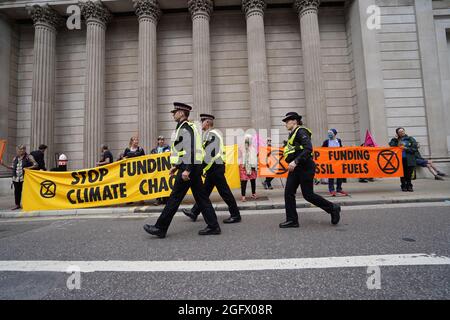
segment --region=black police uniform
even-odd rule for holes
[[[315,165],[312,156],[313,147],[312,145],[310,132],[304,128],[300,128],[297,132],[294,130],[290,133],[289,138],[296,132],[294,140],[295,152],[290,154],[286,158],[286,162],[290,164],[293,160],[297,165],[293,171],[289,172],[286,184],[284,198],[285,196],[286,220],[292,224],[298,224],[298,216],[296,208],[296,193],[299,185],[300,185],[302,194],[305,200],[322,209],[332,215],[332,223],[336,225],[339,220],[335,215],[339,215],[340,207],[327,200],[315,193],[313,189],[314,185]]]
[[[195,164],[195,136],[193,130],[187,122],[177,124],[177,130],[181,125],[179,137],[174,144],[176,150],[181,151],[186,151],[186,156],[182,157],[180,162],[176,166],[178,170],[172,191],[166,205],[154,226],[145,225],[144,228],[147,232],[164,238],[171,222],[187,192],[191,188],[194,198],[200,209],[207,224],[207,228],[199,232],[201,234],[220,234],[220,229],[216,214],[208,196],[205,191],[201,177],[203,168],[201,164]],[[190,172],[188,181],[182,180],[182,173],[186,170]],[[183,137],[188,137],[191,139],[183,139]]]
[[[224,220],[225,223],[238,222],[241,220],[240,212],[235,199],[225,178],[225,165],[220,157],[218,158],[206,172],[206,176],[204,185],[205,191],[208,196],[212,193],[214,187],[216,187],[220,195],[229,208],[231,219]],[[204,147],[205,150],[211,150],[211,155],[206,155],[212,159],[216,156],[216,151],[222,152],[220,145],[220,138],[213,132],[209,131],[206,136]],[[191,210],[183,210],[183,212],[195,221],[201,211],[200,206],[196,203]],[[208,164],[204,163],[204,167]]]

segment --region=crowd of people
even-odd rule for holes
[[[414,137],[407,135],[404,127],[396,128],[394,137],[390,140],[389,146],[402,147],[403,173],[401,180],[401,190],[405,192],[414,192],[412,181],[415,177],[415,172],[417,167],[427,168],[429,172],[433,175],[435,180],[443,180],[446,175],[437,168],[431,160],[423,158],[419,150],[420,146]],[[21,202],[25,168],[37,170],[47,170],[45,159],[46,145],[41,144],[37,150],[27,153],[26,146],[20,144],[17,148],[17,154],[10,165],[5,164],[1,159],[0,164],[12,171],[12,183],[14,187],[15,203],[13,210],[21,209]],[[252,201],[258,199],[256,191],[256,181],[258,177],[258,144],[252,135],[246,135],[242,146],[239,147],[238,157],[239,165],[239,173],[241,184],[241,202],[247,201],[247,185],[250,180]],[[126,159],[145,155],[145,151],[139,144],[139,139],[136,135],[130,138],[128,147],[119,155],[118,160]],[[349,194],[343,190],[343,184],[347,180],[342,178],[329,178],[322,182],[328,184],[329,194],[333,197],[340,195],[346,196]],[[338,137],[338,131],[332,127],[327,133],[327,139],[323,142],[322,147],[331,148],[340,148],[344,146],[343,141]],[[114,162],[114,157],[107,144],[103,144],[100,149],[100,156],[96,166],[103,166]],[[149,154],[158,154],[172,151],[170,146],[166,144],[164,136],[159,136],[155,146]],[[60,154],[58,161],[58,165],[49,171],[67,171],[68,160],[66,155]],[[262,184],[265,190],[273,190],[272,182],[274,178],[268,177],[263,180]],[[195,220],[199,213],[198,207],[191,210],[186,210],[186,214]],[[204,118],[201,123],[209,123],[207,134],[212,128],[213,118]],[[168,198],[156,198],[154,205],[167,204]],[[374,178],[360,178],[358,182],[367,182],[374,181]],[[234,206],[227,193],[225,197],[232,207]],[[267,147],[272,147],[272,142],[270,137],[267,141]],[[232,216],[239,216],[236,209],[232,209]],[[321,180],[313,179],[314,184],[318,184]],[[287,145],[289,141],[283,141],[283,148]],[[203,115],[210,117],[212,115]]]

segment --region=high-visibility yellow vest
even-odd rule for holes
[[[297,151],[298,150],[302,150],[303,148],[303,146],[299,146],[295,147],[294,142],[295,138],[297,134],[298,130],[302,129],[306,129],[311,135],[312,137],[312,131],[306,127],[300,126],[296,128],[294,132],[288,140],[283,153],[285,159],[288,155],[293,153]]]
[[[214,134],[218,137],[219,141],[219,145],[220,149],[207,165],[203,170],[203,174],[207,174],[205,173],[210,169],[217,159],[221,158],[223,163],[225,163],[226,159],[226,154],[225,147],[223,141],[223,139],[219,132],[214,129],[213,129],[209,131],[207,136],[203,145],[203,149],[205,149],[206,145],[207,140],[208,141],[209,134]]]
[[[193,123],[188,121],[184,121],[178,128],[171,146],[170,164],[174,165],[179,164],[180,158],[187,154],[186,150],[178,151],[175,147],[175,143],[179,138],[179,133],[185,122],[192,128],[194,134],[195,144],[195,162],[199,164],[203,163],[204,156],[204,152],[202,146],[202,140],[201,136],[198,131],[196,125]]]

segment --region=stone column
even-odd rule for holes
[[[446,157],[449,151],[447,148],[448,143],[447,138],[443,98],[441,88],[440,70],[435,25],[435,19],[433,13],[432,0],[415,0],[416,21],[421,62],[427,121],[427,125],[430,154],[433,158]]]
[[[45,144],[49,147],[45,153],[45,159],[47,167],[51,167],[53,158],[54,146],[54,116],[55,94],[56,60],[56,29],[62,22],[62,20],[55,11],[47,6],[35,5],[27,8],[30,15],[34,23],[35,30],[34,41],[34,49],[32,85],[31,114],[30,151],[37,149],[40,144]]]
[[[210,58],[210,38],[209,23],[211,14],[213,10],[213,2],[210,0],[188,0],[188,8],[192,18],[193,26],[193,106],[194,108],[193,119],[197,120],[199,114],[204,113],[212,114],[212,109],[211,75]]]
[[[156,143],[156,139],[158,135],[157,120],[157,52],[156,48],[157,42],[157,36],[156,32],[158,20],[161,15],[161,11],[157,0],[134,0],[134,4],[135,12],[138,17],[139,25],[139,36],[138,89],[138,133],[140,140],[140,145],[146,150],[150,151],[151,147]]]
[[[81,13],[87,24],[86,43],[86,69],[85,102],[84,139],[84,168],[94,167],[99,158],[100,150],[100,146],[104,141],[104,116],[105,94],[105,40],[106,24],[111,20],[111,15],[107,9],[98,1],[78,2],[81,9]]]
[[[11,159],[10,154],[8,151],[14,148],[14,141],[8,139],[11,139],[10,123],[9,108],[9,103],[11,92],[10,88],[11,84],[11,79],[10,74],[12,70],[11,51],[12,45],[13,29],[11,21],[4,15],[0,12],[0,48],[2,48],[0,51],[0,75],[4,75],[0,77],[0,114],[3,116],[0,116],[0,140],[9,140],[7,147],[3,156],[3,161],[9,164]],[[10,175],[10,171],[2,166],[0,169],[0,177]]]
[[[386,118],[384,88],[381,61],[380,47],[377,37],[377,29],[370,30],[367,26],[367,7],[377,4],[375,0],[360,0],[349,3],[348,10],[348,17],[350,24],[353,64],[354,69],[357,109],[358,113],[357,117],[359,124],[359,139],[362,144],[364,141],[367,128],[381,146],[389,141],[389,136],[386,123]]]
[[[301,38],[303,61],[305,90],[306,110],[306,121],[305,125],[313,131],[313,144],[318,146],[321,142],[321,138],[327,131],[328,123],[325,90],[325,85],[321,67],[321,61],[320,38],[318,20],[318,9],[320,4],[320,0],[295,0],[294,7],[299,16],[300,24]]]
[[[243,10],[246,14],[247,36],[248,64],[250,95],[251,120],[252,128],[259,129],[271,129],[268,78],[266,53],[264,23],[264,11],[267,3],[263,0],[243,0],[242,3]]]
[[[0,117],[0,140],[7,140],[9,135],[8,132],[9,125],[8,122],[9,103],[10,89],[10,67],[11,63],[12,31],[12,27],[10,21],[4,16],[0,13],[0,46],[3,50],[0,50],[0,74],[4,76],[0,76],[0,113],[3,117]],[[0,171],[4,171],[3,168]]]

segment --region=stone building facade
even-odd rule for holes
[[[379,144],[386,144],[400,125],[420,142],[422,154],[435,160],[439,166],[449,166],[450,155],[450,2],[425,0],[186,0],[166,0],[40,1],[0,1],[0,139],[8,139],[7,161],[11,160],[17,144],[24,144],[33,149],[43,142],[49,146],[49,158],[55,153],[65,153],[69,158],[71,169],[93,166],[99,155],[99,145],[106,142],[116,157],[127,146],[131,136],[138,135],[147,152],[160,134],[170,138],[174,125],[169,112],[173,100],[193,104],[195,111],[193,117],[204,111],[217,115],[217,128],[260,128],[284,130],[281,120],[287,111],[296,111],[303,115],[307,126],[313,129],[316,145],[326,138],[326,128],[336,128],[345,145],[360,145],[368,128]],[[76,4],[81,11],[81,29],[68,30],[68,6]]]

